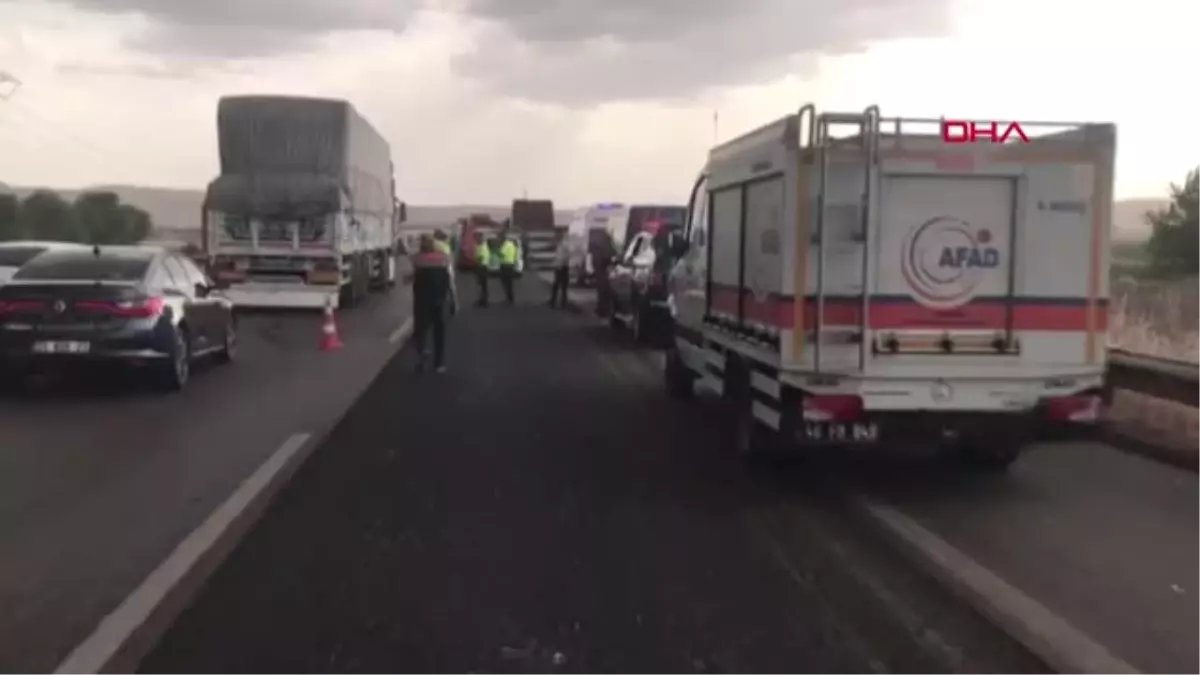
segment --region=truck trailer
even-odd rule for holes
[[[207,187],[203,210],[204,245],[214,278],[227,287],[226,293],[238,306],[290,308],[353,306],[370,291],[395,285],[399,230],[407,208],[396,199],[390,145],[346,100],[257,95],[223,97],[216,112],[221,173]]]
[[[938,448],[960,465],[989,470],[1005,470],[1041,429],[1094,424],[1101,408],[1106,362],[1109,233],[1116,131],[1112,124],[1020,122],[1026,141],[950,143],[941,120],[881,117],[875,105],[860,113],[819,113],[808,104],[799,111],[713,149],[692,191],[685,232],[668,247],[676,260],[670,276],[673,339],[665,360],[665,383],[670,393],[683,398],[702,388],[718,394],[734,414],[734,445],[747,456],[817,447],[916,441]]]

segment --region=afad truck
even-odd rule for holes
[[[224,97],[219,101],[217,115],[220,173],[208,186],[203,207],[203,234],[212,274],[226,288],[226,295],[241,307],[312,308],[355,305],[371,290],[385,289],[395,283],[399,233],[407,209],[396,199],[390,145],[346,100],[258,95]]]
[[[673,395],[686,398],[699,388],[716,393],[733,413],[733,444],[746,456],[776,450],[914,441],[937,448],[963,466],[1003,471],[1041,428],[1094,423],[1100,410],[1106,365],[1109,230],[1116,131],[1111,124],[1020,124],[1029,141],[948,143],[941,120],[882,118],[875,105],[860,113],[819,113],[809,104],[799,111],[713,149],[693,189],[684,234],[668,246],[675,259],[669,279],[673,338],[665,360],[665,384]]]

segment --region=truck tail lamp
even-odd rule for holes
[[[1042,405],[1046,416],[1049,420],[1057,422],[1094,423],[1099,421],[1103,408],[1102,398],[1098,392],[1087,392],[1067,396],[1043,398]]]
[[[801,410],[803,419],[807,421],[834,422],[842,422],[858,420],[862,416],[864,409],[864,403],[860,396],[852,394],[806,395],[801,398]]]

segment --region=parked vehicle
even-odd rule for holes
[[[687,207],[682,205],[634,205],[629,208],[625,225],[625,230],[620,240],[625,246],[639,233],[647,230],[656,232],[662,227],[682,229],[687,215]]]
[[[453,236],[458,242],[456,249],[457,260],[456,265],[458,269],[464,270],[473,269],[477,262],[477,247],[490,238],[495,236],[502,230],[502,224],[496,221],[486,214],[474,214],[459,220],[454,229]]]
[[[193,361],[209,355],[219,362],[230,362],[236,354],[236,326],[232,303],[218,291],[212,281],[188,258],[156,247],[140,246],[96,247],[85,250],[65,249],[44,252],[25,264],[0,291],[0,366],[9,382],[32,370],[77,367],[90,364],[116,364],[139,370],[167,390],[181,390],[188,382]]]
[[[682,224],[664,227],[652,222],[646,223],[642,230],[633,236],[623,255],[612,268],[608,277],[613,309],[609,319],[612,327],[629,329],[637,343],[668,348],[672,318],[670,310],[668,278],[670,270],[669,242],[682,231]]]
[[[615,258],[623,251],[628,222],[629,207],[616,203],[601,203],[579,210],[567,227],[566,237],[571,253],[572,279],[580,286],[589,286],[595,281],[596,263],[597,258]]]
[[[0,241],[0,284],[7,282],[23,265],[41,253],[48,250],[70,250],[75,249],[90,250],[88,246],[79,243],[54,241],[22,240]]]
[[[547,271],[552,268],[554,253],[561,235],[556,225],[553,202],[548,200],[515,199],[511,206],[511,225],[513,229],[520,232],[523,260],[532,270]]]
[[[1098,416],[1105,373],[1109,224],[1116,131],[1112,124],[1022,124],[1029,142],[948,146],[938,131],[939,120],[882,119],[874,106],[859,114],[821,113],[812,105],[712,150],[691,195],[686,238],[680,238],[671,279],[674,342],[664,362],[667,390],[681,398],[702,387],[723,396],[737,413],[736,447],[742,452],[913,439],[935,444],[966,465],[989,470],[1006,469],[1043,424],[1093,424]]]
[[[390,148],[386,140],[347,101],[283,96],[232,96],[222,98],[218,106],[218,136],[221,173],[207,187],[203,217],[204,245],[216,277],[229,285],[227,294],[241,306],[311,308],[354,305],[370,291],[388,288],[395,283],[398,230],[406,215],[406,205],[396,199]]]

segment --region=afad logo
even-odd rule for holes
[[[1001,254],[993,242],[993,235],[988,229],[972,227],[968,222],[958,218],[943,216],[932,219],[914,228],[906,238],[902,253],[901,270],[917,301],[923,305],[936,309],[952,309],[962,306],[971,300],[987,271],[999,267]]]

